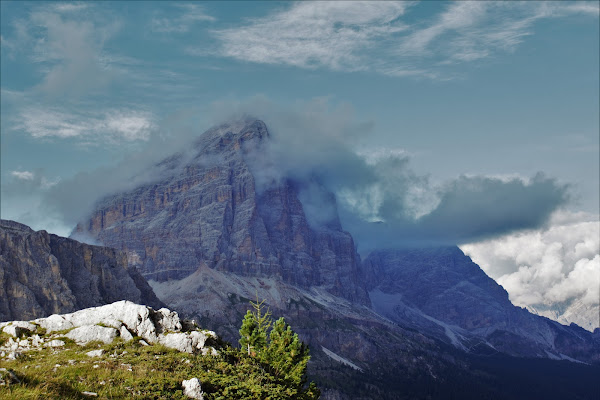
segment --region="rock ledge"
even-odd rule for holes
[[[15,321],[0,323],[0,330],[11,337],[0,349],[0,357],[16,358],[22,352],[62,342],[57,337],[66,337],[81,345],[94,341],[110,343],[119,336],[127,342],[137,336],[149,343],[156,343],[188,353],[216,354],[216,350],[208,344],[216,342],[217,337],[214,332],[200,329],[193,321],[181,321],[177,313],[166,308],[155,310],[149,306],[139,305],[125,300],[102,306],[85,309],[69,314],[55,314],[45,318],[40,318],[30,321]]]

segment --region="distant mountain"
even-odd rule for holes
[[[78,224],[74,235],[86,235],[125,252],[151,285],[160,299],[183,315],[194,319],[229,340],[237,340],[238,323],[252,299],[265,299],[274,316],[284,316],[311,346],[313,376],[325,389],[325,399],[464,398],[516,398],[510,393],[510,380],[504,369],[523,360],[506,356],[536,357],[550,364],[552,359],[575,359],[586,362],[599,362],[600,336],[575,327],[566,327],[512,306],[505,291],[456,248],[373,253],[362,264],[351,235],[343,230],[337,217],[318,227],[309,224],[298,194],[306,182],[287,180],[259,190],[250,162],[263,156],[263,146],[270,138],[266,125],[261,121],[249,119],[219,126],[204,133],[185,153],[173,155],[157,165],[156,180],[101,200],[89,219]],[[529,397],[543,396],[549,399],[563,391],[534,388]],[[573,363],[553,362],[556,374]],[[581,386],[581,381],[572,379],[562,389]],[[335,210],[335,199],[332,194],[324,206]],[[534,380],[542,378],[531,371],[524,374]]]
[[[509,300],[507,292],[488,276],[457,247],[399,250],[382,250],[371,253],[364,262],[368,277],[373,308],[381,314],[402,325],[422,326],[422,331],[437,332],[437,337],[465,350],[474,351],[496,351],[515,356],[573,359],[589,362],[600,362],[600,342],[590,333],[577,326],[565,326],[555,321],[535,315],[524,309],[513,305]]]
[[[36,232],[25,225],[12,221],[0,220],[0,321],[17,320],[26,320],[48,316],[55,313],[65,313],[122,300],[129,300],[159,308],[164,304],[157,297],[145,280],[135,268],[129,267],[126,254],[110,248],[83,244],[71,239],[64,238],[41,231]]]
[[[568,302],[549,306],[542,304],[535,305],[526,307],[529,311],[535,314],[547,317],[566,325],[574,323],[590,331],[594,331],[595,329],[600,327],[600,312],[597,305],[585,303],[582,299],[572,300]]]

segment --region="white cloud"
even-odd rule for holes
[[[428,77],[434,79],[447,79],[443,71],[447,65],[476,61],[503,52],[513,52],[525,37],[532,34],[535,22],[544,18],[556,18],[577,14],[598,15],[598,5],[593,3],[491,2],[451,2],[429,21],[418,20],[409,24],[400,20],[419,8],[411,2],[300,2],[261,18],[252,19],[243,26],[213,31],[221,46],[219,51],[221,55],[245,61],[267,64],[281,64],[304,68],[325,68],[342,71],[371,71],[392,76]]]
[[[90,7],[90,3],[77,2],[74,2],[70,3],[59,3],[52,5],[52,9],[58,12],[63,13],[67,13],[80,11],[86,9]]]
[[[62,100],[69,97],[78,97],[104,87],[114,78],[101,60],[105,44],[120,28],[119,20],[99,9],[94,11],[92,18],[88,11],[93,6],[88,3],[41,3],[33,7],[27,18],[12,21],[13,32],[11,37],[5,38],[10,45],[11,57],[18,55],[25,57],[34,62],[39,69],[41,80],[34,88],[38,95],[52,96],[60,96]]]
[[[29,108],[21,113],[18,128],[22,129],[34,138],[75,138],[82,139],[88,142],[110,142],[117,143],[122,142],[147,141],[151,133],[156,127],[155,118],[151,112],[135,110],[108,110],[100,114],[88,112],[82,113],[68,112],[56,109],[40,108]]]
[[[212,22],[216,21],[216,18],[205,13],[204,8],[196,4],[186,3],[188,4],[178,4],[175,6],[181,9],[181,15],[175,18],[160,18],[156,17],[151,20],[151,29],[156,32],[171,33],[187,33],[195,23],[202,22]]]
[[[266,17],[253,20],[245,26],[215,31],[217,38],[222,42],[222,55],[248,61],[272,64],[286,64],[306,68],[311,68],[323,66],[335,70],[360,70],[365,69],[363,51],[378,40],[405,29],[404,25],[397,22],[397,18],[404,14],[407,4],[400,2],[302,2],[293,4],[289,10],[275,13]]]
[[[560,212],[555,214],[548,227],[544,229],[513,234],[496,239],[460,246],[487,274],[496,280],[508,291],[511,301],[517,305],[539,310],[546,315],[555,315],[558,320],[569,311],[568,318],[561,321],[583,323],[569,306],[576,305],[582,309],[596,308],[595,319],[586,328],[600,327],[599,315],[600,301],[600,223],[597,216],[581,213]]]
[[[32,180],[34,179],[34,175],[33,172],[27,171],[11,171],[11,176],[18,178],[16,179],[27,180]]]

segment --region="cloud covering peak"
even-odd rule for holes
[[[264,98],[257,98],[245,103],[215,105],[215,115],[223,121],[224,113],[217,110],[227,110],[230,119],[236,119],[245,114],[254,115],[265,121],[271,134],[270,140],[247,157],[259,191],[287,180],[299,183],[300,197],[310,222],[317,226],[340,216],[343,228],[353,234],[360,251],[365,252],[375,248],[422,245],[467,243],[521,230],[540,228],[553,212],[567,202],[569,187],[541,174],[530,179],[477,176],[462,176],[443,183],[432,183],[429,176],[417,173],[411,167],[410,155],[403,149],[365,149],[364,143],[373,128],[373,123],[356,120],[352,108],[343,104],[333,106],[325,99],[317,99],[288,108],[279,106]],[[131,154],[118,165],[76,175],[51,187],[39,187],[46,215],[60,215],[64,224],[73,226],[90,211],[100,197],[121,191],[133,189],[136,185],[160,178],[159,162],[179,150],[185,155],[185,144],[194,140],[185,129],[178,137],[149,135],[142,138],[148,140],[144,150]],[[116,118],[114,130],[132,140],[138,138],[139,128],[144,119],[129,118]],[[31,197],[33,184],[42,178],[24,181],[22,176],[14,174],[10,194],[2,194],[9,205],[23,190]],[[337,206],[331,204],[331,194],[335,195]]]

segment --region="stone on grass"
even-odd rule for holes
[[[99,349],[97,350],[93,350],[86,353],[87,356],[92,357],[99,357],[103,355],[104,351],[103,349]]]
[[[0,368],[0,386],[7,386],[11,384],[15,384],[20,383],[20,381],[16,375],[11,371],[6,369],[7,368]]]
[[[193,379],[183,381],[182,386],[184,390],[184,395],[185,395],[193,399],[202,400],[204,399],[203,394],[201,387],[201,384],[198,378],[191,378]]]
[[[25,333],[30,333],[35,331],[37,327],[33,324],[25,321],[13,321],[8,325],[4,326],[2,330],[3,332],[8,334],[16,338],[19,337]]]

